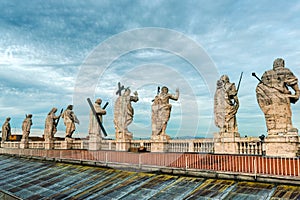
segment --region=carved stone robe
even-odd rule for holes
[[[100,135],[101,137],[101,129],[97,121],[97,120],[92,111],[90,111],[89,118],[90,119],[89,124],[89,134],[92,135]],[[105,115],[106,113],[107,112],[103,109],[102,109],[100,104],[95,103],[94,106],[95,110],[98,115],[98,117],[100,120],[102,124],[103,118],[102,120],[102,115]]]
[[[173,95],[169,93],[163,94],[165,93],[161,93],[155,97],[154,101],[151,108],[152,108],[152,135],[155,136],[163,134],[163,127],[166,126],[170,118],[170,117],[172,106],[169,102],[169,98],[170,99],[177,101],[179,97],[179,92],[176,92],[176,95]]]
[[[57,131],[56,126],[56,119],[60,118],[58,117],[60,116],[55,116],[55,113],[51,112],[47,115],[45,122],[44,137],[50,139],[52,139]]]
[[[138,101],[138,97],[136,96],[132,96],[123,94],[123,95],[118,97],[115,102],[114,109],[114,121],[116,132],[116,138],[120,138],[122,136],[118,133],[123,133],[131,135],[131,134],[128,130],[128,125],[133,121],[134,111],[134,110],[131,104],[131,101],[137,102]]]
[[[23,132],[22,137],[22,139],[28,140],[30,132],[30,131],[32,124],[32,119],[30,117],[26,117],[23,122],[22,125],[22,134]]]
[[[256,88],[256,94],[258,103],[265,116],[266,123],[269,135],[270,134],[285,133],[292,128],[292,115],[290,103],[295,99],[291,98],[291,92],[289,91],[287,86],[291,87],[298,84],[298,80],[296,76],[287,68],[282,67],[275,70],[273,69],[265,72],[260,80],[263,81],[259,83]]]
[[[72,137],[73,132],[76,130],[75,123],[79,123],[79,121],[73,111],[69,109],[67,109],[63,112],[62,117],[64,119],[64,123],[66,127],[66,137]]]
[[[8,120],[6,120],[2,127],[2,141],[7,141],[9,138],[11,134],[11,129],[10,124]]]
[[[237,124],[236,119],[236,114],[239,107],[239,102],[237,96],[237,91],[234,83],[230,83],[230,82],[225,83],[220,80],[218,80],[217,85],[217,87],[214,98],[214,110],[215,122],[216,126],[220,128],[220,132],[229,132],[233,133],[238,132]]]

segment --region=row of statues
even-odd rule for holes
[[[114,109],[114,123],[116,131],[116,139],[132,139],[132,133],[128,130],[128,126],[133,122],[134,110],[130,102],[136,102],[139,100],[137,91],[135,91],[133,96],[131,96],[131,90],[127,87],[123,94],[119,92],[120,96],[116,99]],[[179,92],[178,88],[175,95],[168,93],[168,88],[164,86],[161,92],[157,95],[153,101],[152,110],[152,128],[153,126],[152,135],[166,135],[165,131],[169,120],[172,106],[169,103],[169,99],[178,100],[179,96]],[[57,131],[57,126],[61,116],[64,120],[64,124],[66,128],[66,138],[71,138],[76,128],[75,123],[80,123],[73,111],[73,105],[69,105],[64,112],[62,112],[56,116],[57,108],[53,107],[46,117],[45,123],[44,136],[45,140],[52,140]],[[101,135],[101,128],[97,122],[95,115],[90,111],[89,135]],[[28,114],[22,124],[22,139],[28,140],[29,135],[32,124],[32,114]],[[11,135],[10,118],[8,117],[2,127],[2,141],[7,141]],[[102,100],[97,98],[93,106],[100,121],[102,124],[102,116],[106,114],[106,110],[101,107]]]
[[[32,124],[32,114],[27,114],[22,124],[22,128],[23,136],[24,138],[28,138]],[[7,117],[3,125],[2,126],[2,141],[6,141],[10,139],[9,138],[11,134],[11,129],[10,122],[11,118],[9,117]]]
[[[256,77],[259,81],[259,82],[256,88],[256,95],[259,106],[264,114],[268,133],[269,136],[276,135],[284,135],[288,133],[292,133],[297,134],[298,130],[292,126],[292,120],[291,103],[295,103],[298,101],[300,94],[297,77],[287,68],[285,68],[285,61],[281,58],[276,58],[273,63],[273,69],[266,71],[260,80],[254,73],[252,75]],[[234,83],[230,83],[228,76],[224,75],[217,82],[217,84],[214,102],[214,106],[215,122],[216,126],[220,128],[220,133],[237,133],[238,131],[236,118],[236,114],[239,107],[239,101],[237,96],[238,92]],[[288,89],[294,90],[292,92]]]
[[[132,123],[133,120],[134,110],[130,102],[136,102],[139,100],[137,91],[134,92],[134,96],[130,95],[131,91],[127,87],[122,95],[120,90],[119,96],[116,100],[114,108],[114,121],[116,132],[116,139],[132,139],[132,133],[128,129],[128,125]],[[179,97],[179,89],[176,89],[176,95],[170,94],[168,89],[165,85],[159,92],[160,88],[158,89],[158,93],[155,97],[153,101],[152,108],[152,136],[164,136],[168,137],[166,133],[166,129],[170,116],[172,106],[169,102],[170,99],[177,101]]]
[[[298,101],[300,94],[297,77],[287,68],[285,68],[284,60],[279,58],[274,61],[272,70],[266,71],[260,80],[255,73],[251,74],[259,80],[256,90],[256,94],[258,103],[265,116],[268,135],[276,135],[289,132],[298,132],[298,130],[292,126],[292,114],[290,104]],[[239,108],[238,89],[233,82],[232,84],[227,75],[222,75],[217,82],[214,100],[214,108],[215,124],[220,130],[220,134],[225,133],[238,133],[236,114]],[[131,89],[122,87],[119,82],[119,89],[116,94],[119,95],[115,102],[114,109],[114,124],[116,132],[116,139],[132,139],[132,134],[127,128],[133,122],[134,110],[130,102],[137,102],[139,99],[136,90],[131,96]],[[176,89],[176,94],[170,94],[168,88],[164,86],[160,89],[159,87],[157,94],[153,100],[152,107],[152,137],[157,137],[164,136],[169,137],[166,133],[167,124],[170,118],[172,106],[169,101],[172,100],[177,101],[179,98],[179,89]],[[56,116],[57,108],[53,108],[48,114],[46,120],[44,134],[45,139],[53,139],[57,129],[57,125],[61,116],[64,120],[66,128],[66,138],[71,138],[75,130],[75,123],[80,123],[73,111],[73,106],[69,105],[63,113],[62,109],[60,114]],[[90,112],[89,135],[100,135],[104,129],[102,125],[102,116],[106,114],[105,106],[101,107],[102,99],[97,99],[93,106],[96,113]],[[32,114],[28,114],[23,122],[22,126],[23,138],[28,139],[32,122]],[[8,117],[2,127],[2,140],[6,141],[11,133],[10,118]],[[288,88],[294,89],[293,94]]]
[[[69,105],[63,113],[62,112],[58,115],[56,117],[57,108],[52,108],[50,112],[47,115],[45,122],[44,136],[45,140],[49,139],[47,140],[53,139],[57,131],[57,127],[60,117],[64,118],[64,123],[66,127],[66,137],[72,138],[71,137],[75,130],[75,123],[79,123],[79,121],[73,111],[73,105]],[[32,124],[32,114],[28,114],[25,118],[22,123],[22,139],[24,140],[28,140]],[[7,117],[2,127],[2,141],[8,141],[11,134],[10,117]]]

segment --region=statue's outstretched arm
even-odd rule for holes
[[[179,98],[179,90],[178,87],[176,90],[176,94],[174,95],[170,95],[170,99],[177,101]]]

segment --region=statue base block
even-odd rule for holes
[[[214,138],[215,142],[235,142],[239,137],[240,139],[240,134],[237,132],[220,132],[218,133],[214,133]]]
[[[45,139],[45,149],[54,149],[54,140],[52,139]]]
[[[72,144],[74,139],[66,137],[65,139],[66,140],[62,142],[61,145],[61,149],[72,149]]]
[[[29,144],[28,139],[21,139],[20,145],[20,149],[22,149],[29,148]]]
[[[89,138],[89,150],[101,150],[101,137],[98,135],[99,136],[95,135],[90,135]]]
[[[282,132],[276,131],[272,130],[274,131],[269,131],[268,134],[268,138],[275,137],[275,138],[278,137],[286,136],[287,137],[294,136],[298,136],[298,129],[295,128],[291,129],[291,130],[287,132]]]
[[[119,151],[129,151],[129,150],[131,146],[131,140],[123,139],[118,139],[120,140],[116,140],[116,150]]]
[[[154,136],[151,137],[151,152],[168,152],[168,141],[170,140],[170,136],[169,136],[165,134],[164,135],[160,135]]]
[[[276,135],[278,136],[276,136],[272,135],[272,136],[265,138],[266,155],[269,156],[275,156],[290,157],[294,157],[298,156],[300,148],[299,147],[299,143],[300,141],[299,136],[295,136],[294,134],[287,134],[283,136]]]
[[[214,149],[215,153],[226,154],[238,154],[238,148],[237,141],[239,140],[240,136],[241,135],[237,132],[222,132],[218,133],[214,133]]]

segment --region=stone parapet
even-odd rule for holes
[[[101,139],[100,135],[98,135],[90,134],[89,138],[88,147],[89,150],[101,150]]]
[[[63,140],[61,143],[61,149],[72,149],[73,140],[75,139],[69,138],[66,137],[64,142]]]
[[[170,138],[168,135],[164,134],[165,135],[160,135],[152,136],[151,139],[151,152],[168,152],[168,150],[169,146],[168,146]]]
[[[127,139],[118,139],[120,140],[116,140],[116,151],[129,151],[131,146],[131,140]]]
[[[269,137],[269,135],[265,140],[266,155],[269,156],[291,157],[296,157],[299,149],[299,136],[291,136],[286,135],[282,136],[273,136]]]

